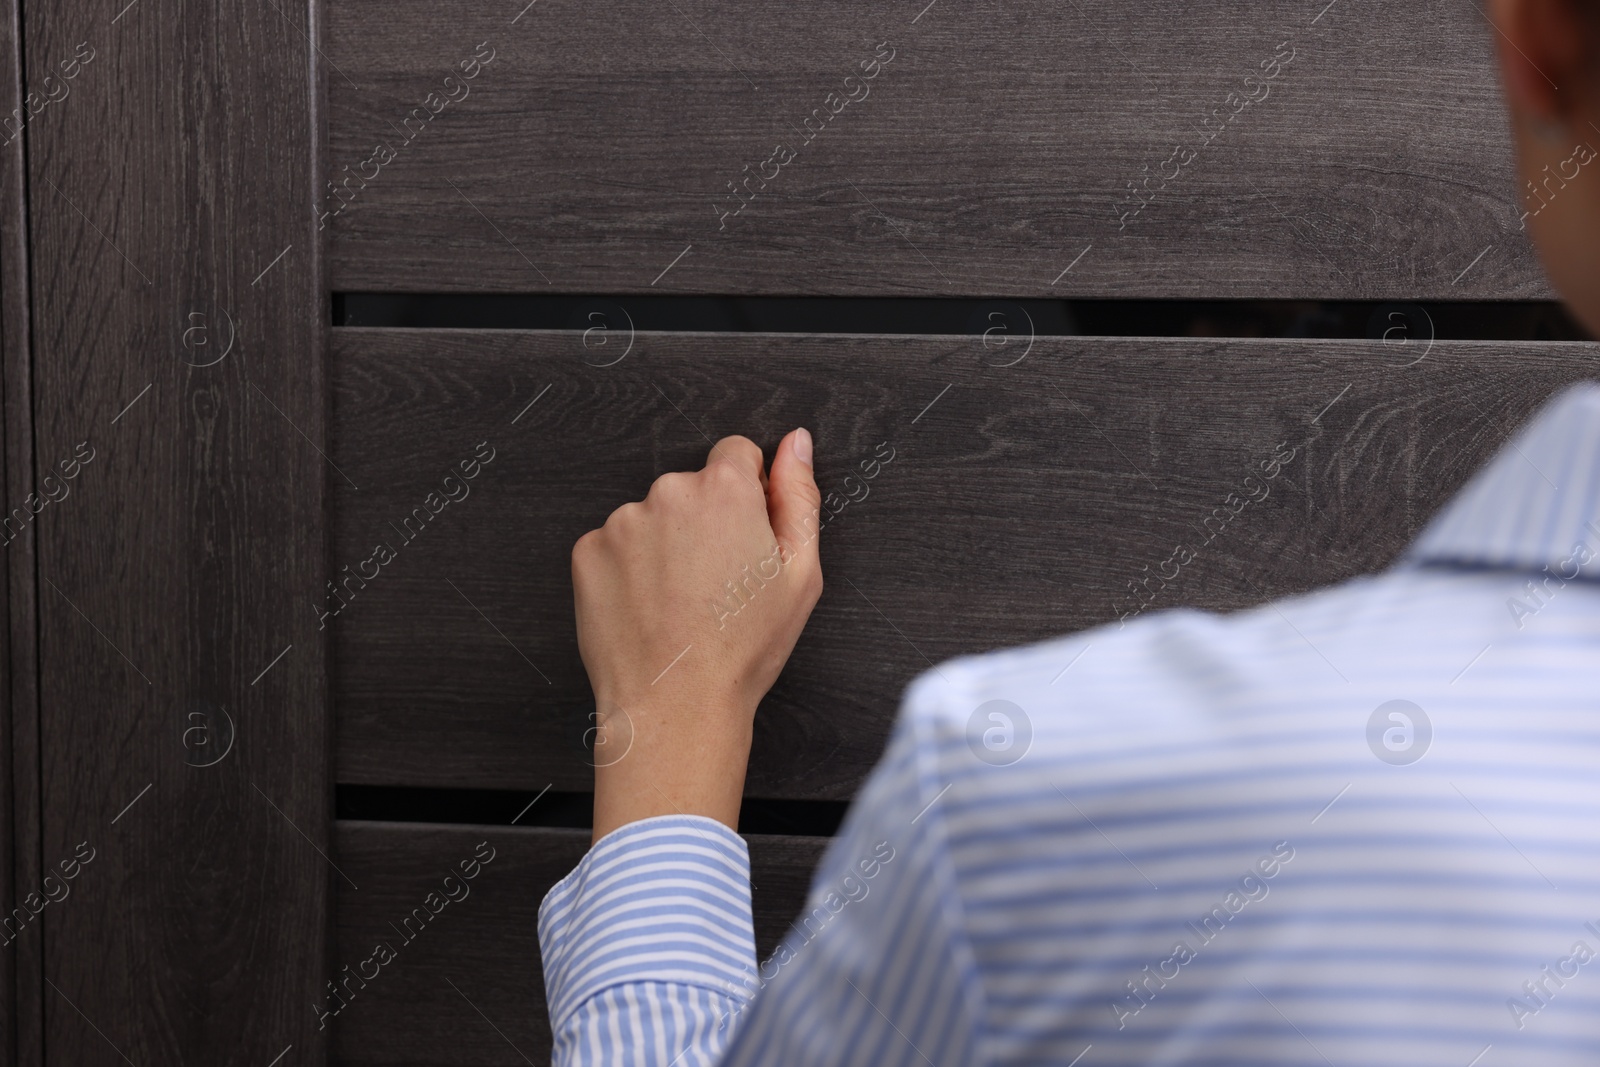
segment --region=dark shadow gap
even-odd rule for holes
[[[591,829],[593,793],[524,791],[477,789],[453,789],[337,784],[335,789],[335,818],[343,820],[475,824],[480,825]],[[775,834],[828,837],[835,834],[849,805],[841,801],[811,801],[746,798],[742,805],[739,832],[749,834]]]
[[[1044,336],[1280,337],[1285,338],[1424,340],[1592,340],[1556,301],[1450,302],[1250,300],[1092,300],[817,297],[608,296],[333,293],[331,304],[332,324],[337,327],[639,331],[984,335],[987,331]]]

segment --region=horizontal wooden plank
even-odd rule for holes
[[[847,800],[878,756],[904,684],[939,659],[1105,624],[1150,604],[1228,609],[1382,568],[1482,460],[1556,388],[1594,373],[1596,344],[1439,342],[1429,347],[1338,341],[1045,338],[987,347],[982,337],[639,334],[622,360],[605,367],[580,332],[334,330],[332,457],[346,478],[334,480],[334,573],[376,575],[335,601],[307,589],[307,611],[339,610],[325,621],[333,632],[338,781],[353,783],[576,791],[591,789],[589,692],[574,638],[570,546],[664,471],[701,466],[712,438],[742,432],[770,449],[787,429],[804,424],[816,435],[818,480],[837,515],[821,534],[826,589],[788,667],[757,716],[749,796]],[[493,450],[471,480],[445,477]],[[1249,474],[1292,452],[1267,483]],[[1195,558],[1173,562],[1180,544]]]
[[[712,0],[658,5],[460,4],[443,0],[335,0],[327,6],[329,185],[324,196],[335,290],[629,292],[756,294],[1406,298],[1532,298],[1550,293],[1520,228],[1521,205],[1492,57],[1493,31],[1473,0],[1422,0],[1401,4],[1111,2],[887,5],[831,0]]]
[[[350,980],[337,1001],[314,997],[318,1012],[345,1005],[327,1020],[336,1033],[336,1062],[351,1067],[401,1067],[548,1063],[551,1045],[536,927],[538,905],[549,888],[576,865],[588,847],[589,831],[343,822],[335,823],[335,861],[351,882],[342,882],[337,911],[336,975],[369,975],[369,981]],[[764,960],[799,913],[826,838],[749,836],[758,953]],[[388,963],[367,963],[380,943],[389,948]],[[434,918],[407,920],[418,907]],[[447,888],[443,879],[453,873],[459,879]],[[475,870],[476,876],[464,882],[459,874]],[[440,894],[429,907],[428,893]]]

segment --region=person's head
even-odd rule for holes
[[[1591,334],[1600,336],[1600,157],[1600,0],[1492,0],[1502,81],[1509,105],[1518,160],[1518,191],[1527,214],[1525,222],[1553,284]]]

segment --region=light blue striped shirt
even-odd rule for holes
[[[1600,384],[1562,392],[1484,468],[1388,572],[1226,616],[1179,608],[1026,647],[946,661],[910,685],[882,761],[866,783],[816,873],[806,910],[774,957],[757,967],[751,926],[748,853],[741,838],[711,819],[672,816],[641,821],[608,834],[542,902],[539,925],[557,1064],[684,1065],[1198,1064],[1592,1065],[1600,1060],[1600,581]]]

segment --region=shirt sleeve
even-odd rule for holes
[[[601,838],[575,869],[549,892],[539,908],[539,934],[557,1067],[615,1064],[685,1067],[716,1062],[732,1030],[730,1023],[753,995],[755,967],[748,850],[743,838],[714,819],[674,814],[633,822]]]
[[[962,790],[941,768],[940,753],[966,741],[935,711],[948,690],[944,679],[925,674],[909,689],[884,756],[860,792],[818,868],[805,907],[776,953],[759,968],[757,995],[740,1009],[722,1067],[764,1067],[864,1065],[879,1067],[937,1067],[984,1064],[986,1002],[946,843],[947,820]]]
[[[939,749],[965,741],[932,712],[945,686],[926,675],[909,689],[883,759],[873,771],[819,865],[804,910],[777,951],[758,969],[755,965],[747,847],[742,838],[712,819],[683,816],[657,817],[630,824],[602,838],[573,872],[550,891],[540,909],[539,926],[557,1067],[618,1064],[658,1067],[784,1067],[788,1065],[910,1067],[980,1064],[985,1003],[946,846],[944,813],[960,786],[940,779]]]

